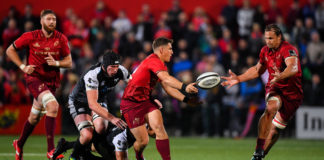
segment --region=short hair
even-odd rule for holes
[[[278,25],[274,24],[270,24],[265,27],[265,32],[272,31],[278,36],[281,35],[282,42],[283,40],[284,42],[284,37],[282,32]]]
[[[106,70],[106,68],[110,65],[119,65],[120,63],[120,58],[119,54],[116,53],[111,50],[108,50],[104,52],[102,64],[103,65],[105,70]]]
[[[56,16],[55,12],[54,11],[49,9],[44,9],[46,10],[42,10],[40,14],[40,18],[41,18],[49,14],[52,14]]]
[[[160,37],[156,39],[153,41],[152,47],[153,49],[154,50],[159,47],[164,45],[168,45],[166,44],[171,43],[172,45],[173,41],[174,40],[163,37]]]

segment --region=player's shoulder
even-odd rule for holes
[[[262,47],[261,52],[262,53],[268,52],[269,51],[269,47],[266,45]]]
[[[22,37],[26,37],[35,38],[39,37],[41,33],[40,34],[40,30],[35,30],[31,31],[25,32],[22,34]]]
[[[67,41],[68,40],[66,36],[62,33],[59,31],[55,30],[54,32],[54,36],[53,34],[54,38],[56,38],[60,40]]]

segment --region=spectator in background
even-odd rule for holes
[[[260,27],[262,31],[265,27],[265,16],[264,9],[262,5],[257,5],[255,8],[255,10],[253,18],[253,22],[257,23],[261,26]]]
[[[113,27],[112,26],[112,17],[108,16],[106,17],[105,18],[103,26],[104,37],[106,42],[107,48],[112,49],[113,37],[113,32],[115,31]]]
[[[32,12],[32,8],[33,9],[31,4],[26,4],[24,10],[25,11],[22,17],[20,18],[19,23],[20,28],[18,29],[23,30],[24,30],[24,27],[25,23],[30,22],[34,23],[35,29],[39,29],[42,27],[39,24],[39,17],[34,16]]]
[[[314,24],[314,20],[311,18],[309,17],[305,19],[305,30],[303,34],[303,36],[308,43],[311,39],[311,33],[315,31],[317,31]]]
[[[286,34],[288,30],[287,31],[287,27],[282,16],[280,15],[276,17],[276,25],[278,25],[278,26],[281,30],[283,33],[284,34]]]
[[[65,17],[63,19],[62,25],[62,29],[63,33],[67,36],[70,36],[75,29],[76,27],[76,22],[78,18],[74,12],[72,8],[67,8],[65,11]]]
[[[147,23],[150,23],[152,26],[154,22],[154,17],[151,11],[150,10],[150,6],[147,4],[143,4],[142,7],[142,12],[139,14],[143,16],[143,21]]]
[[[154,35],[154,39],[161,37],[172,38],[172,32],[168,25],[167,25],[166,21],[160,20],[158,24],[158,27]]]
[[[151,35],[153,35],[152,31],[153,25],[154,24],[149,21],[146,21],[144,15],[140,14],[137,18],[137,22],[133,27],[132,31],[133,31],[135,35],[135,39],[140,42],[147,41],[151,41],[153,36]]]
[[[106,6],[104,1],[102,0],[98,0],[97,4],[96,2],[96,7],[94,12],[94,16],[93,14],[92,18],[96,19],[101,23],[103,23],[106,16],[108,16],[108,10]]]
[[[291,34],[292,43],[295,45],[299,46],[303,37],[303,33],[305,33],[305,27],[304,27],[302,19],[296,19],[295,24],[292,29]]]
[[[312,18],[310,19],[315,20],[315,12],[317,7],[316,0],[308,0],[308,2],[303,8],[302,13],[304,18]]]
[[[180,5],[180,0],[172,0],[172,4],[171,8],[167,11],[168,19],[167,18],[167,23],[171,28],[172,32],[176,32],[177,27],[178,29],[180,19],[179,18],[180,13],[184,12],[183,11],[183,10]]]
[[[3,43],[3,47],[6,49],[15,39],[19,36],[20,32],[18,28],[17,27],[17,21],[14,19],[10,19],[8,23],[8,27],[3,31],[2,37]]]
[[[302,18],[302,13],[301,9],[299,5],[299,1],[298,0],[294,0],[292,3],[288,12],[288,14],[286,18],[286,19],[288,30],[290,33],[292,29],[295,25],[296,20]]]
[[[311,40],[308,44],[307,47],[307,53],[308,63],[312,70],[315,71],[321,72],[324,62],[324,43],[320,41],[320,37],[318,32],[312,32],[311,35]]]
[[[181,12],[178,16],[178,25],[175,25],[172,33],[174,38],[176,42],[180,39],[184,38],[186,33],[188,32],[188,17],[187,13],[183,12]]]
[[[118,14],[118,15],[117,19],[114,20],[112,24],[112,25],[117,32],[121,35],[122,35],[130,31],[132,27],[132,23],[131,22],[128,18],[126,14],[126,11],[122,10],[120,10]]]
[[[104,31],[100,30],[97,32],[96,39],[93,43],[92,48],[92,49],[94,56],[94,57],[96,60],[99,59],[100,55],[101,57],[103,53],[108,49],[109,49],[109,45],[107,45],[108,43],[106,38],[105,37]]]
[[[231,32],[235,35],[236,35],[237,31],[237,12],[238,10],[236,6],[235,5],[235,0],[228,0],[228,4],[224,6],[224,7],[221,12],[221,14],[225,19],[226,25]]]
[[[266,12],[265,18],[266,24],[271,24],[276,22],[277,15],[278,16],[282,15],[282,14],[281,10],[277,7],[277,3],[276,0],[269,0],[270,7]]]
[[[316,27],[318,30],[322,41],[324,41],[324,2],[323,0],[320,4],[320,6],[316,9],[315,14],[315,21]]]
[[[306,83],[304,87],[305,94],[304,103],[307,105],[323,106],[324,104],[324,99],[323,101],[324,94],[323,87],[323,83],[321,80],[321,79],[320,75],[315,73],[312,76],[311,82]]]
[[[133,59],[133,58],[137,57],[137,55],[141,50],[142,52],[142,44],[138,41],[135,38],[135,36],[133,32],[128,32],[126,36],[127,36],[126,42],[122,43],[118,50],[120,55],[123,57],[128,57]]]
[[[258,53],[261,48],[262,48],[263,44],[263,33],[261,32],[261,28],[260,24],[256,23],[254,23],[252,27],[252,31],[249,39],[249,47],[250,45],[249,49],[250,51],[249,55],[253,56],[254,58],[258,58]]]
[[[254,11],[250,6],[250,0],[244,0],[243,3],[243,7],[239,9],[237,14],[238,32],[240,37],[243,38],[247,38],[249,35],[250,34],[253,22]]]
[[[18,16],[19,18],[19,14],[17,10],[14,6],[11,6],[9,9],[8,14],[2,21],[0,27],[0,36],[1,38],[3,33],[3,32],[7,27],[8,29],[8,24],[11,19],[13,19],[17,22],[19,20]],[[2,44],[2,38],[1,39],[0,44]]]
[[[24,28],[23,32],[27,32],[31,31],[35,29],[34,24],[33,22],[29,21],[28,21],[24,24]]]
[[[31,104],[31,100],[30,93],[28,92],[26,87],[22,79],[22,77],[24,76],[20,75],[20,72],[10,71],[8,77],[8,82],[7,80],[5,84],[4,82],[4,88],[5,92],[4,93],[6,101],[6,104],[13,104],[17,105],[22,104]]]
[[[194,11],[192,19],[192,23],[194,26],[194,30],[198,32],[204,32],[207,28],[208,23],[209,25],[209,20],[208,16],[205,11],[202,7],[199,6],[195,8]]]

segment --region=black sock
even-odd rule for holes
[[[71,157],[75,157],[73,158],[79,157],[80,153],[82,153],[82,152],[84,149],[84,145],[81,144],[79,138],[78,138],[76,142],[75,142],[73,147],[73,151],[71,155]]]
[[[74,141],[70,142],[66,141],[65,145],[64,143],[65,149],[66,150],[72,149],[77,141]]]

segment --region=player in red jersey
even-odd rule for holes
[[[299,57],[299,55],[296,48],[284,40],[280,29],[277,25],[271,24],[265,28],[265,38],[266,46],[263,47],[260,53],[260,60],[256,65],[250,68],[244,73],[238,76],[229,71],[230,77],[221,77],[226,80],[221,85],[230,87],[241,82],[257,78],[262,75],[267,68],[269,75],[268,82],[265,87],[266,93],[265,97],[266,103],[266,108],[259,121],[258,130],[258,136],[256,149],[251,160],[258,160],[263,158],[269,151],[278,139],[280,131],[284,129],[289,121],[295,113],[301,103],[303,98],[303,94],[301,78],[302,74]]]
[[[187,85],[181,82],[168,74],[167,68],[164,62],[169,62],[173,53],[172,48],[172,40],[162,37],[154,40],[153,45],[153,53],[144,59],[132,75],[123,95],[120,107],[122,115],[123,115],[130,129],[136,140],[134,144],[134,148],[137,160],[143,160],[143,154],[144,149],[148,143],[149,138],[145,124],[147,123],[153,130],[156,134],[156,146],[163,160],[171,160],[170,155],[169,140],[163,124],[162,115],[157,104],[150,95],[157,82],[160,82],[165,91],[170,95],[180,101],[195,104],[200,102],[196,99],[187,97],[178,90],[188,93],[197,93],[198,89],[194,87],[195,83]]]
[[[42,115],[46,113],[45,122],[46,134],[48,147],[47,154],[47,158],[52,158],[54,150],[54,143],[55,119],[58,111],[59,105],[54,96],[56,88],[58,88],[60,79],[60,67],[67,68],[72,68],[72,60],[67,38],[61,33],[55,30],[56,26],[56,14],[51,10],[43,10],[41,13],[41,21],[42,29],[24,33],[21,37],[20,37],[8,48],[6,52],[9,58],[25,73],[26,83],[29,90],[32,94],[34,98],[30,114],[27,121],[26,121],[22,132],[19,139],[13,142],[16,152],[16,160],[22,159],[23,147],[28,137],[32,132],[35,126],[39,121],[41,119]],[[29,48],[27,64],[23,64],[16,51],[23,48]],[[63,158],[63,154],[57,158]]]

